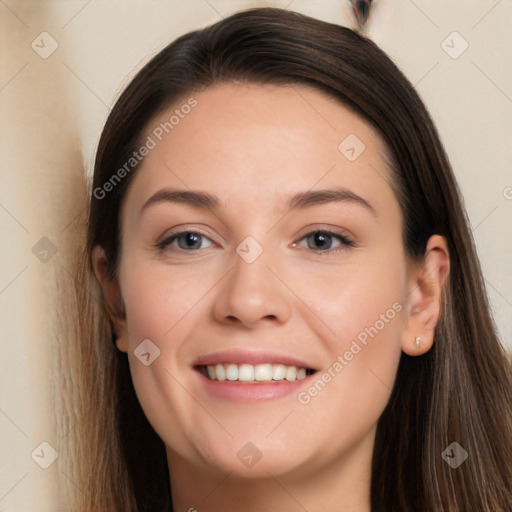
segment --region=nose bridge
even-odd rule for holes
[[[274,256],[270,248],[265,248],[252,237],[247,237],[237,247],[233,259],[233,267],[215,301],[215,314],[218,320],[232,322],[236,319],[246,326],[251,326],[264,319],[271,319],[278,323],[286,322],[289,317],[290,309],[289,298],[286,294],[286,290],[269,268],[275,266]]]

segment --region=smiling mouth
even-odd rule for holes
[[[216,381],[251,383],[290,381],[302,380],[316,372],[315,370],[308,368],[278,364],[273,364],[267,363],[254,365],[250,364],[228,364],[204,365],[198,365],[193,367],[209,380]]]

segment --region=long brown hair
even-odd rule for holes
[[[420,358],[402,355],[390,401],[379,419],[372,466],[371,495],[372,511],[498,512],[512,509],[512,374],[510,361],[496,334],[469,224],[451,167],[430,116],[411,84],[390,60],[373,42],[350,29],[279,9],[264,8],[240,12],[206,28],[183,35],[162,50],[143,67],[119,97],[103,129],[96,156],[87,227],[87,246],[79,263],[81,272],[78,288],[79,343],[69,370],[78,394],[73,405],[79,420],[74,432],[74,471],[69,477],[79,489],[79,511],[142,512],[172,510],[165,446],[145,417],[133,390],[126,354],[117,351],[112,342],[113,328],[97,282],[92,278],[91,255],[96,244],[105,249],[110,277],[116,277],[119,245],[119,211],[136,168],[120,179],[103,200],[94,191],[102,188],[140,146],[142,133],[156,115],[194,92],[222,82],[307,85],[332,96],[376,127],[391,154],[392,185],[403,213],[403,243],[409,257],[419,259],[424,255],[426,242],[433,233],[444,236],[448,243],[451,271],[444,291],[443,312],[436,328],[434,348]],[[443,460],[442,452],[455,441],[470,455],[456,470]]]

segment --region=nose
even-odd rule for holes
[[[286,323],[290,317],[292,293],[288,290],[276,270],[277,266],[274,261],[270,266],[270,260],[267,256],[268,251],[263,251],[262,255],[250,264],[236,253],[234,255],[234,265],[232,269],[219,285],[218,293],[215,298],[214,309],[214,315],[217,321],[227,324],[235,325],[237,324],[249,328],[254,328],[262,323],[271,323],[278,325]]]

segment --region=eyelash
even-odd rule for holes
[[[318,234],[328,235],[340,241],[343,247],[335,249],[321,250],[310,249],[318,254],[337,254],[344,248],[355,247],[355,242],[344,235],[333,231],[322,229],[310,231],[299,240],[299,242],[313,235]],[[187,230],[173,233],[172,233],[166,238],[154,245],[156,248],[163,252],[177,239],[181,236],[188,234],[198,235],[211,241],[208,236],[198,231]],[[197,252],[197,250],[189,250],[189,251],[179,248],[176,249],[183,252]],[[294,243],[294,248],[298,243]]]

